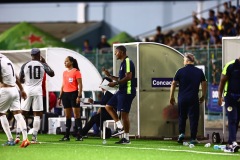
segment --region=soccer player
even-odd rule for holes
[[[13,63],[5,56],[1,54],[0,55],[0,118],[3,129],[7,136],[8,140],[5,144],[2,145],[7,146],[11,146],[15,145],[15,143],[9,127],[9,123],[6,117],[6,113],[9,108],[13,113],[16,120],[22,132],[23,138],[22,145],[21,143],[20,147],[26,147],[31,143],[28,141],[27,132],[27,128],[26,123],[21,113],[20,106],[20,99],[19,92],[15,84],[17,84],[19,89],[20,89],[20,93],[23,98],[26,99],[26,93],[25,93],[21,84],[18,78],[16,77]]]
[[[20,72],[20,82],[25,84],[25,90],[28,96],[26,100],[22,102],[21,108],[24,113],[29,112],[31,106],[33,111],[34,116],[33,127],[33,131],[31,143],[38,143],[37,140],[37,135],[40,128],[40,117],[42,116],[43,108],[42,87],[42,83],[44,75],[44,71],[45,72],[51,77],[55,76],[54,75],[54,72],[48,65],[43,57],[41,56],[40,51],[38,48],[34,48],[31,50],[31,54],[32,60],[27,62],[26,63],[22,65]]]

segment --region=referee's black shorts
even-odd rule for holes
[[[75,91],[71,92],[63,92],[62,97],[62,103],[65,109],[66,108],[78,108],[80,107],[80,103],[78,104],[77,105],[76,100],[78,96],[78,91]]]

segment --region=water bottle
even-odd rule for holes
[[[189,143],[187,142],[183,142],[184,147],[185,146],[189,146]]]
[[[191,148],[195,147],[194,144],[189,144],[189,148]]]
[[[211,143],[207,143],[203,146],[207,148],[211,146]]]
[[[226,145],[214,145],[213,149],[214,148],[216,150],[224,150],[226,147]]]

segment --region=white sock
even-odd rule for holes
[[[124,138],[128,140],[129,140],[129,133],[124,133]]]
[[[23,117],[21,113],[17,114],[14,115],[14,116],[17,121],[17,127],[19,127],[22,132],[23,138],[23,140],[26,140],[27,138],[27,129],[26,122]]]
[[[33,136],[37,137],[38,132],[40,128],[40,116],[36,116],[34,117],[33,128]]]
[[[16,137],[19,138],[20,138],[20,134],[21,130],[19,122],[16,120],[17,125],[16,126]],[[16,119],[16,118],[15,117],[15,119]]]
[[[8,139],[8,141],[12,141],[13,139],[13,137],[10,130],[9,123],[7,119],[6,115],[2,115],[0,118],[2,126],[3,129]]]
[[[122,129],[123,127],[123,126],[120,120],[116,122],[118,128]]]

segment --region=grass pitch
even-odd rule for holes
[[[114,143],[120,139],[114,138],[107,139],[107,144],[102,144],[103,140],[99,138],[93,137],[85,138],[84,141],[75,141],[73,136],[69,142],[61,142],[57,141],[63,136],[61,135],[57,135],[39,134],[38,137],[40,144],[32,144],[25,148],[20,148],[18,144],[14,146],[0,146],[0,159],[3,160],[79,160],[138,160],[227,160],[240,160],[240,152],[236,153],[225,153],[220,150],[214,150],[212,145],[208,148],[203,147],[205,143],[196,144],[194,148],[190,148],[179,144],[175,141],[144,140],[140,139],[130,139],[132,144],[126,145],[121,145]],[[0,133],[0,142],[1,144],[6,142],[6,137],[4,133]],[[31,136],[28,137],[31,139]]]

